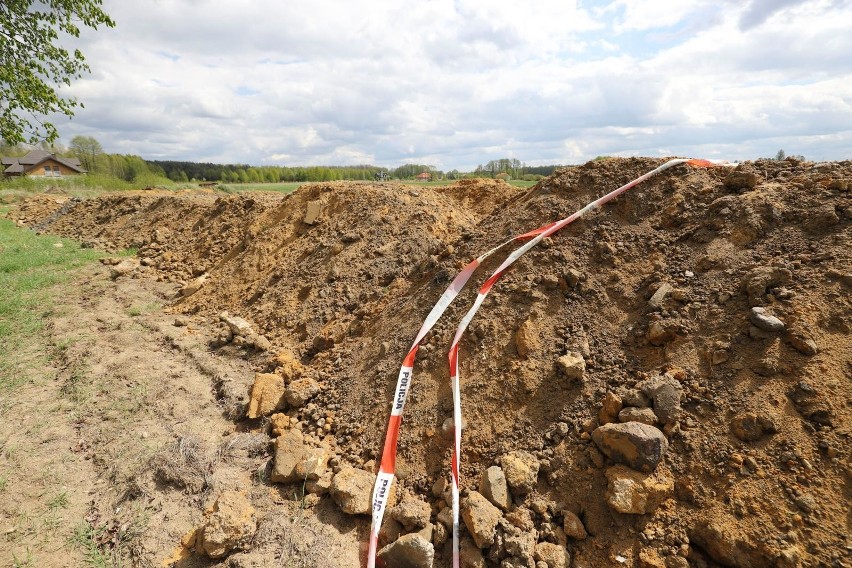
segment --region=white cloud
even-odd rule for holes
[[[736,158],[773,155],[783,142],[785,151],[820,159],[852,157],[852,35],[852,4],[847,0],[796,0],[711,3],[707,0],[673,3],[660,0],[616,0],[598,8],[583,2],[536,0],[523,4],[491,0],[430,0],[396,2],[311,0],[237,2],[233,0],[163,0],[146,4],[107,0],[105,8],[118,21],[117,29],[85,33],[80,43],[94,72],[67,89],[87,105],[71,122],[58,122],[66,141],[79,132],[97,137],[108,151],[135,153],[151,158],[296,165],[370,162],[392,167],[406,161],[429,162],[443,169],[470,169],[493,158],[515,156],[529,163],[579,162],[603,154],[730,154]]]

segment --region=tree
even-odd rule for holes
[[[78,135],[71,140],[70,150],[76,157],[80,159],[84,166],[88,171],[93,172],[97,169],[97,164],[96,160],[97,156],[103,153],[101,145],[95,138],[86,136]]]
[[[776,153],[775,160],[781,161],[780,160],[785,160],[786,155],[783,149],[781,149]]]
[[[57,139],[58,133],[54,125],[44,120],[45,115],[61,113],[69,117],[73,116],[75,107],[81,106],[76,99],[61,97],[57,90],[63,85],[69,86],[71,82],[90,70],[82,53],[77,48],[71,52],[60,45],[60,35],[79,37],[81,25],[95,29],[102,24],[113,28],[115,23],[100,7],[103,0],[1,0],[0,5],[0,138],[11,144],[23,142],[36,143],[42,140],[52,142]]]

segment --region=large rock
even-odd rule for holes
[[[355,515],[361,514],[366,515],[371,513],[372,507],[372,490],[376,479],[375,475],[366,471],[348,466],[341,469],[334,477],[330,489],[331,496],[344,513]]]
[[[540,465],[538,460],[533,455],[528,452],[519,450],[511,452],[503,456],[501,460],[502,469],[509,487],[515,495],[525,495],[533,490],[536,484]]]
[[[596,428],[592,433],[592,439],[601,452],[614,461],[628,466],[639,471],[650,472],[654,470],[663,457],[668,447],[668,442],[662,432],[655,427],[637,422],[607,424]]]
[[[248,418],[253,419],[269,414],[282,407],[285,390],[284,378],[276,374],[256,373],[254,382],[251,391],[247,415]]]
[[[570,564],[570,557],[564,546],[547,542],[537,543],[535,548],[534,559],[540,562],[544,562],[548,568],[569,568]]]
[[[196,533],[196,550],[212,558],[222,558],[230,552],[243,547],[250,541],[257,528],[255,511],[245,496],[233,491],[225,491],[215,502],[211,514]]]
[[[620,465],[616,465],[606,471],[608,486],[605,495],[607,504],[615,511],[626,514],[646,514],[654,511],[664,500],[672,495],[674,490],[674,480],[670,474],[662,469],[653,475],[644,474]]]
[[[483,548],[493,544],[497,525],[501,518],[501,512],[482,495],[475,491],[471,491],[468,496],[461,504],[461,511],[464,522],[477,547]]]
[[[508,510],[511,504],[511,499],[508,488],[506,477],[501,468],[497,466],[492,466],[483,472],[479,486],[479,492],[492,503],[504,511]]]
[[[320,392],[321,388],[318,382],[310,378],[304,378],[293,381],[288,385],[284,394],[286,400],[289,405],[294,408],[299,408],[305,404],[313,397]]]
[[[431,508],[428,502],[418,498],[406,496],[398,504],[389,511],[390,517],[402,524],[406,531],[411,531],[425,527],[429,524],[431,513]]]
[[[296,429],[289,429],[276,438],[274,443],[275,451],[273,466],[270,481],[277,483],[293,483],[301,480],[297,468],[308,456],[309,448],[305,446],[302,433]]]
[[[379,551],[377,556],[388,568],[432,568],[434,557],[434,548],[432,543],[426,540],[418,532],[402,536]]]

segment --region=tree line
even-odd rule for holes
[[[373,165],[292,167],[282,166],[253,166],[246,164],[219,164],[207,162],[164,160],[146,160],[136,155],[109,154],[104,151],[99,141],[92,137],[79,135],[72,138],[70,146],[45,142],[35,146],[60,156],[78,158],[89,173],[106,175],[130,182],[153,178],[167,178],[176,183],[198,181],[226,183],[257,183],[312,182],[347,180],[359,180],[370,181],[380,179],[413,180],[421,173],[429,173],[433,179],[459,179],[477,177],[530,180],[535,181],[563,166],[528,166],[516,159],[504,158],[479,165],[471,172],[462,172],[456,169],[444,172],[429,164],[408,163],[392,169]],[[0,156],[23,156],[34,146],[4,144],[0,148]]]

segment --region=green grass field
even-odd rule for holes
[[[17,227],[5,217],[8,207],[0,207],[0,303],[0,392],[7,390],[27,380],[29,370],[39,362],[33,358],[39,349],[32,349],[42,331],[46,318],[51,314],[58,292],[55,286],[68,280],[73,269],[95,261],[104,256],[103,252],[90,249],[82,249],[79,244],[71,240],[52,236],[40,236],[29,230]]]

